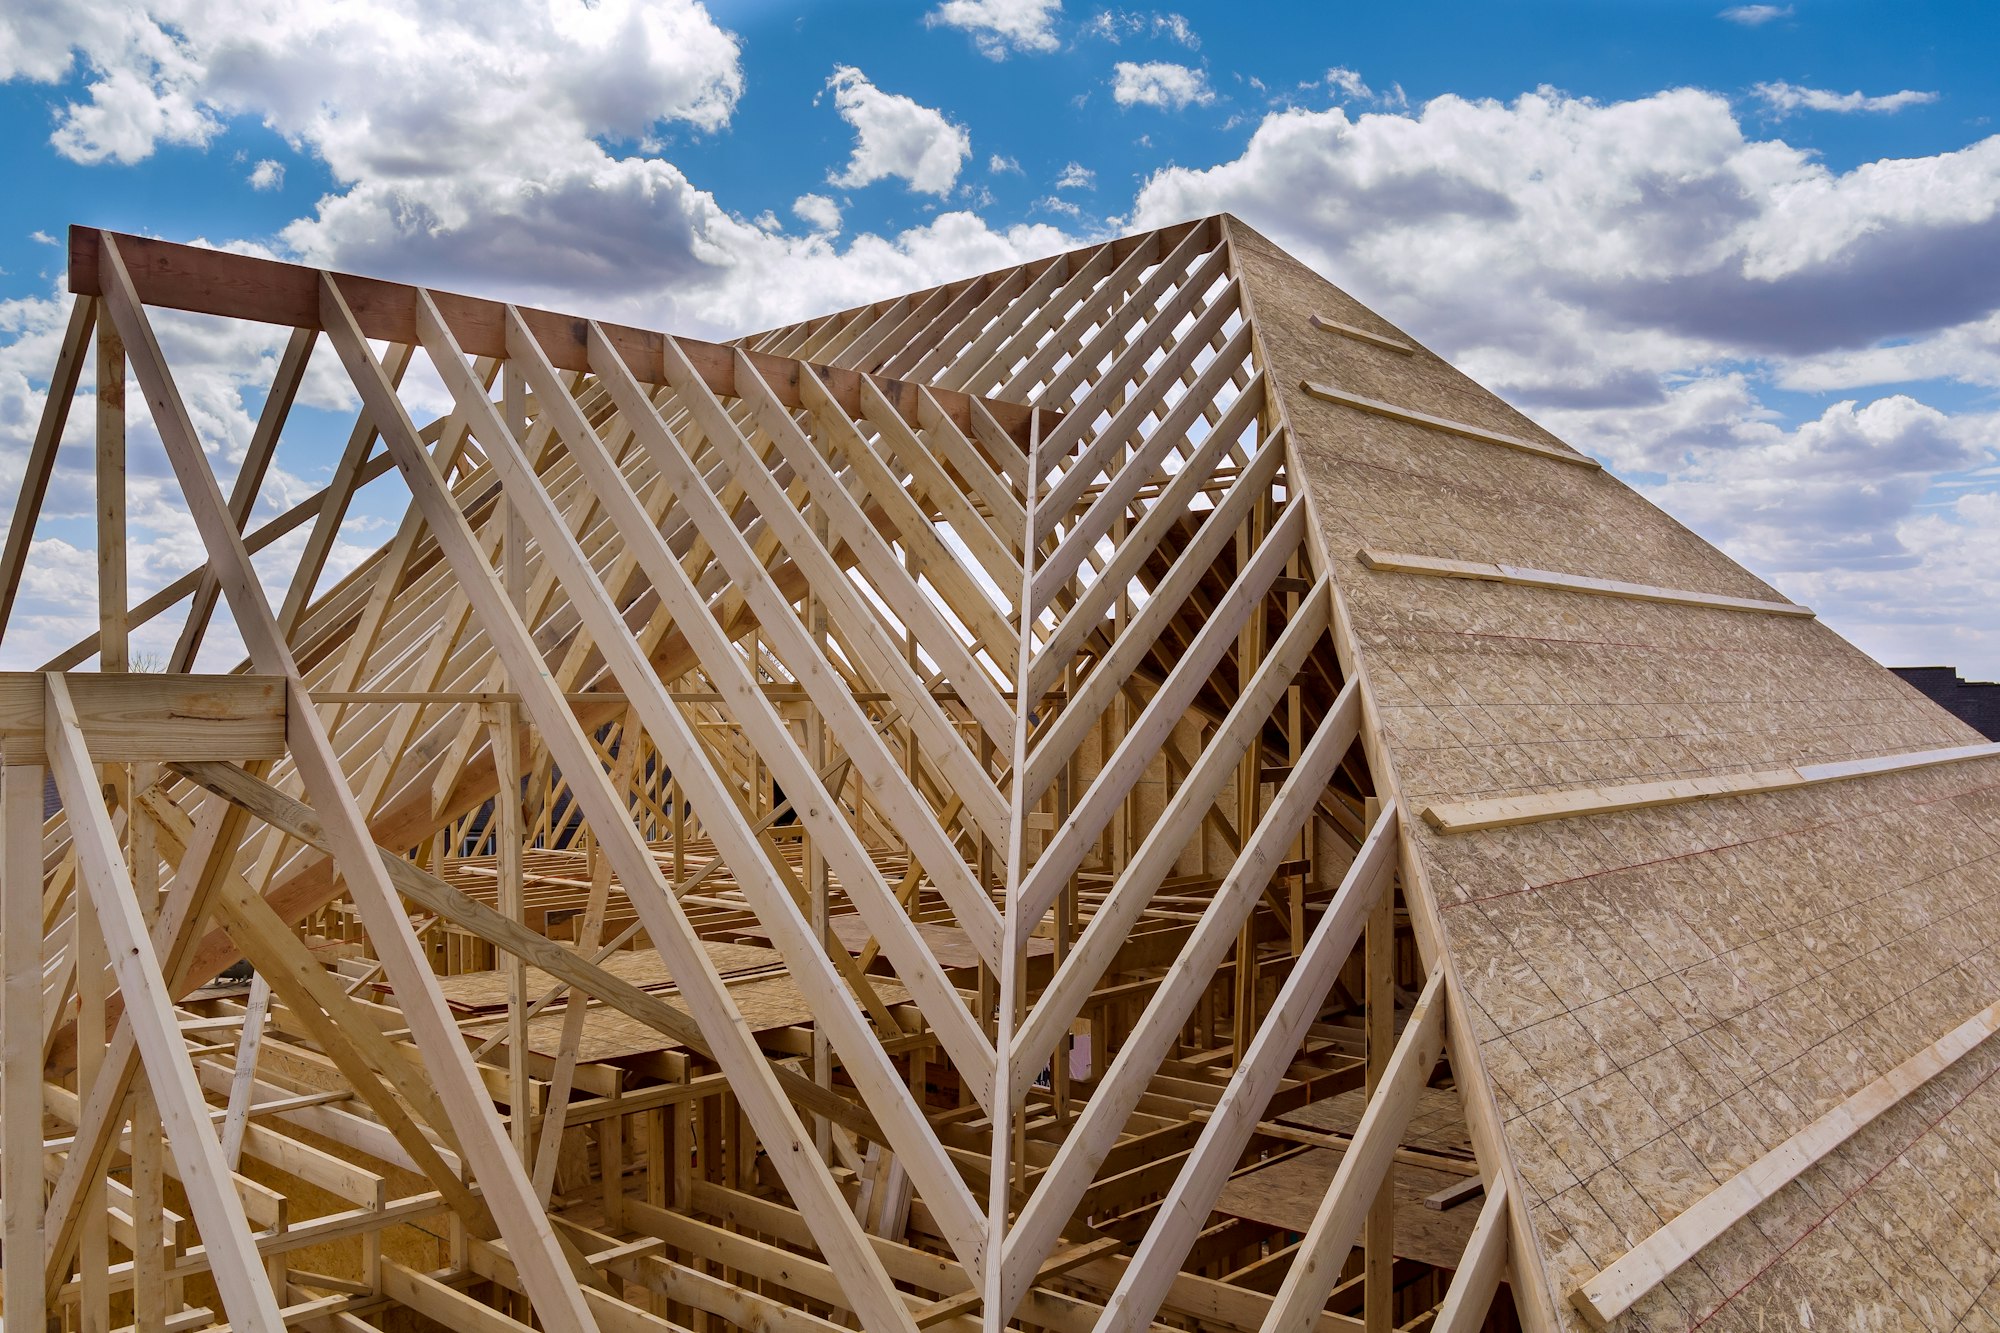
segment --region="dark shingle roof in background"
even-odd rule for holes
[[[1891,669],[1899,676],[1935,702],[1992,740],[2000,741],[2000,683],[1964,681],[1953,667],[1903,667]]]

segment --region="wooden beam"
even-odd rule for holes
[[[1227,1180],[1239,1162],[1263,1114],[1376,904],[1386,899],[1400,855],[1397,811],[1393,801],[1381,814],[1283,984],[1271,1010],[1225,1089],[1184,1167],[1168,1191],[1107,1306],[1106,1331],[1142,1329],[1156,1315]]]
[[[1350,683],[1282,785],[1202,915],[1195,930],[1104,1075],[1088,1105],[1071,1128],[1007,1239],[1005,1291],[997,1313],[1011,1315],[1036,1267],[1053,1246],[1173,1042],[1268,885],[1277,866],[1358,732],[1359,698]],[[1032,1072],[1017,1064],[1015,1076],[1032,1080]]]
[[[1444,971],[1435,968],[1406,1024],[1380,1084],[1358,1123],[1352,1145],[1343,1157],[1259,1333],[1301,1333],[1310,1328],[1338,1280],[1424,1085],[1443,1048]]]
[[[385,1260],[380,1269],[384,1293],[399,1304],[447,1327],[467,1333],[534,1333],[532,1326],[519,1322],[457,1289],[426,1275]]]
[[[1152,350],[1165,342],[1184,311],[1193,305],[1193,296],[1208,284],[1209,264],[1205,264],[1133,343],[1079,405],[1078,412],[1091,414],[1087,421],[1114,402],[1114,388],[1123,388],[1126,375],[1138,379],[1129,397],[1117,406],[1106,426],[1081,440],[1081,447],[1062,474],[1049,488],[1035,536],[1044,540],[1075,510],[1088,486],[1108,471],[1119,471],[1127,443],[1149,416],[1166,416],[1162,407],[1167,389],[1176,385],[1240,306],[1240,287],[1232,278],[1155,365],[1144,365]],[[1059,457],[1068,459],[1063,440],[1051,442]],[[1212,267],[1220,273],[1219,251]]]
[[[253,554],[271,545],[315,516],[330,498],[323,489],[243,537],[246,551]],[[174,605],[191,592],[198,592],[203,580],[211,574],[205,565],[183,574],[133,606],[129,612],[128,629],[135,629]],[[98,651],[99,637],[95,630],[37,668],[43,671],[71,671]],[[385,455],[376,455],[364,469],[363,482],[381,476],[392,468],[392,462]]]
[[[286,743],[305,790],[327,819],[335,860],[409,1021],[484,1196],[534,1290],[540,1314],[552,1333],[596,1333],[574,1276],[531,1193],[528,1181],[510,1151],[430,968],[374,852],[365,821],[251,564],[115,241],[103,236],[101,243],[108,278],[106,303],[122,335],[181,489],[255,667],[285,679],[287,692]]]
[[[1025,1106],[1032,1077],[1025,1080],[1015,1059],[1016,1031],[1026,1012],[1026,949],[1035,922],[1025,919],[1021,899],[1027,870],[1029,823],[1036,799],[1029,796],[1022,776],[1034,723],[1034,695],[1030,689],[1034,617],[1029,595],[1042,546],[1034,537],[1045,480],[1039,420],[1028,449],[1025,511],[1029,539],[1024,545],[1014,631],[1019,636],[1015,667],[1014,729],[1004,752],[1013,771],[1001,870],[1004,880],[1001,957],[990,982],[981,977],[982,1019],[990,1014],[998,1059],[992,1099],[987,1103],[992,1126],[988,1147],[987,1264],[972,1284],[983,1293],[986,1327],[1004,1328],[1013,1307],[1007,1301],[1006,1260],[1015,1181],[1025,1149]],[[1051,1240],[1032,1261],[1037,1263],[1055,1243]]]
[[[1487,1197],[1443,1301],[1432,1324],[1432,1333],[1472,1333],[1483,1326],[1505,1269],[1509,1250],[1506,1187],[1504,1179],[1496,1179]]]
[[[0,856],[4,856],[4,875],[0,875],[0,1016],[0,1058],[5,1071],[0,1090],[0,1203],[4,1203],[4,1255],[13,1257],[0,1268],[0,1299],[8,1310],[43,1310],[44,1192],[42,1133],[43,876],[42,817],[44,770],[41,765],[9,761],[0,774]]]
[[[1418,349],[1410,343],[1349,324],[1315,313],[1309,319],[1310,325],[1317,330],[1332,333],[1406,355],[1412,354]]]
[[[659,595],[684,631],[709,677],[731,700],[731,712],[789,794],[803,806],[803,819],[853,900],[897,963],[897,970],[965,1078],[989,1080],[994,1053],[902,906],[894,900],[861,841],[706,607],[582,416],[556,407],[558,429]],[[879,786],[873,793],[909,832],[912,847],[936,857],[935,880],[947,884],[945,858],[963,870],[963,863],[816,647],[699,478],[664,424],[626,381],[622,401],[648,410],[631,422],[665,473],[682,481],[679,498],[745,595],[781,657],[826,712],[858,769]],[[784,952],[843,1059],[961,1255],[979,1253],[977,1207],[831,967],[825,967],[825,947],[809,933]],[[551,371],[524,336],[517,340],[517,355],[542,393]],[[769,522],[785,500],[751,491]],[[962,875],[967,892],[989,918],[997,915],[969,877]],[[785,944],[784,922],[766,921],[776,943]],[[930,843],[916,841],[919,820],[932,832]],[[968,932],[982,923],[969,910],[963,919]],[[618,378],[623,367],[613,362],[605,371]],[[752,868],[731,863],[741,876]],[[811,535],[792,535],[803,546]]]
[[[1126,733],[1112,757],[1090,783],[1036,863],[1023,888],[1024,909],[1032,920],[1046,911],[1175,728],[1183,722],[1190,705],[1253,614],[1263,606],[1271,585],[1298,551],[1299,531],[1280,530],[1267,540],[1205,618],[1199,633]],[[1318,586],[1308,597],[1305,619],[1323,619],[1323,609],[1330,605],[1330,587]],[[1035,761],[1030,759],[1028,791],[1036,792]],[[1092,707],[1096,700],[1072,702],[1072,706]],[[1299,520],[1290,526],[1302,529],[1303,510],[1297,510]]]
[[[1890,1112],[2000,1031],[2000,1002],[1972,1016],[1898,1066],[1873,1081],[1738,1172],[1576,1290],[1571,1301],[1594,1327],[1604,1328],[1756,1208],[1884,1114]]]
[[[504,593],[374,353],[337,280],[326,278],[321,293],[329,335],[411,489],[444,557],[466,591],[501,663],[575,796],[652,938],[786,1180],[810,1212],[822,1245],[846,1266],[859,1312],[880,1328],[908,1328],[908,1314],[865,1246],[859,1228],[810,1147],[802,1126],[772,1079],[770,1068],[629,816],[624,794],[613,791],[595,751],[548,674],[540,651]],[[509,501],[524,506],[546,561],[562,561],[569,575],[564,584],[618,682],[639,709],[646,731],[680,776],[701,793],[697,806],[713,833],[730,833],[735,802],[698,760],[702,749],[684,715],[664,697],[665,689],[531,473],[515,477]],[[464,355],[436,308],[413,292],[424,308],[423,328],[411,331],[447,367],[464,368]],[[763,864],[762,851],[739,838],[725,851],[741,874]],[[775,916],[790,905],[774,882],[760,905]],[[502,427],[488,424],[503,457],[511,441]]]
[[[1038,1070],[1084,1005],[1163,881],[1179,860],[1198,824],[1230,779],[1242,754],[1254,741],[1326,628],[1331,611],[1330,598],[1307,599],[1270,651],[1143,841],[1127,861],[1091,920],[1024,1022],[1009,1054],[1025,1070]],[[1338,700],[1326,725],[1338,727],[1341,704]]]
[[[1491,582],[1574,592],[1589,595],[1807,618],[1816,616],[1811,609],[1791,602],[1737,597],[1612,580],[1511,565],[1435,558],[1363,547],[1357,557],[1370,570]]]
[[[470,898],[406,858],[380,846],[375,851],[399,894],[487,941],[700,1054],[712,1056],[708,1042],[693,1019],[658,996],[637,987],[558,943]],[[176,772],[228,799],[315,849],[330,853],[332,845],[316,815],[300,802],[242,770],[226,764],[194,763],[172,766]],[[872,1138],[882,1133],[861,1108],[781,1066],[772,1066],[773,1074],[794,1102],[818,1114],[827,1115]]]
[[[1911,771],[2000,756],[2000,742],[1971,745],[1759,771],[1566,790],[1425,806],[1423,817],[1434,829],[1453,834],[1607,813],[1790,790],[1883,774]]]
[[[45,398],[42,414],[25,463],[22,486],[0,555],[0,636],[4,636],[22,581],[25,564],[80,377],[98,311],[98,301],[88,296],[74,302]]]
[[[1331,403],[1417,425],[1440,432],[1536,455],[1592,470],[1601,470],[1602,464],[1589,456],[1521,437],[1436,416],[1305,380],[1300,387],[1312,397]]]
[[[1261,374],[1187,460],[1143,518],[1130,529],[1092,583],[1071,603],[1039,650],[1023,689],[1034,697],[1050,691],[1079,654],[1090,635],[1101,627],[1118,594],[1148,561],[1167,545],[1169,536],[1188,516],[1190,504],[1235,442],[1231,436],[1246,425],[1265,403]],[[1152,589],[1147,601],[1119,632],[1119,644],[1151,627],[1138,646],[1149,649],[1189,593],[1189,581],[1211,568],[1220,550],[1251,505],[1268,494],[1285,456],[1285,440],[1277,436],[1264,443],[1203,520],[1192,539],[1176,551],[1174,569]],[[1043,608],[1034,602],[1031,582],[1029,607],[1038,614]]]
[[[699,481],[684,453],[656,414],[638,420],[639,436],[663,471],[683,479],[682,502],[759,619],[774,652],[808,693],[891,822],[927,867],[980,954],[990,961],[998,952],[999,914],[972,876],[908,775],[902,771],[820,646],[814,643],[762,565]],[[734,471],[747,496],[807,577],[809,584],[839,617],[846,635],[881,684],[912,719],[934,706],[847,577],[837,568],[825,543],[788,502],[781,488],[739,438],[719,447],[735,447],[741,463]],[[849,895],[865,913],[886,911],[876,890],[880,876],[851,857],[864,854],[858,845],[831,854]],[[816,775],[800,768],[807,761],[780,731],[759,748],[772,765],[793,770],[783,781],[786,792],[815,793],[819,787]],[[964,1070],[977,1072],[992,1053],[983,1038],[974,1046],[953,1030],[963,1009],[954,992],[944,1003],[960,1013],[948,1017],[940,1030]],[[899,939],[879,928],[875,932],[892,954],[907,959],[921,1000],[927,952],[919,950],[912,932],[895,926]],[[786,418],[757,410],[770,402],[747,363],[737,376],[751,405],[773,436],[797,427]],[[999,795],[971,765],[963,742],[946,730],[935,739],[954,749],[959,763],[950,770],[980,780],[998,817]],[[724,428],[735,434],[712,399],[693,408],[713,444]],[[614,394],[636,412],[635,386],[609,367]],[[762,701],[752,696],[732,709],[746,727]],[[815,835],[831,846],[847,839],[837,828]],[[682,397],[700,399],[697,385],[686,380]],[[830,800],[816,808],[830,814],[835,808]],[[708,668],[711,681],[721,683],[716,668]]]
[[[64,676],[52,673],[46,678],[50,762],[77,849],[80,888],[91,897],[160,1118],[205,1245],[225,1308],[238,1328],[276,1328],[283,1321],[250,1235],[249,1225],[209,1119],[207,1105],[189,1063],[160,964],[151,943]]]
[[[1178,400],[1158,420],[1129,459],[1114,470],[1081,516],[1064,531],[1056,550],[1039,565],[1032,602],[1044,606],[1054,591],[1068,581],[1119,519],[1126,517],[1140,489],[1155,481],[1170,451],[1200,449],[1189,441],[1196,421],[1218,398],[1244,364],[1252,343],[1252,327],[1244,322]],[[1226,448],[1262,405],[1264,382],[1258,378],[1238,393],[1208,433],[1223,435]],[[1172,489],[1169,477],[1161,492]]]
[[[295,329],[281,357],[228,498],[231,515],[239,531],[247,528],[281,433],[303,379],[317,335],[313,330]],[[213,572],[204,567],[190,604],[190,609],[167,665],[167,672],[180,675],[193,668],[221,587]]]
[[[1397,951],[1394,892],[1380,892],[1367,919],[1362,950],[1364,967],[1363,1024],[1365,1035],[1364,1099],[1372,1099],[1382,1084],[1395,1043]],[[1367,1333],[1393,1333],[1395,1294],[1395,1164],[1392,1157],[1376,1187],[1363,1224],[1363,1314]],[[1379,801],[1370,797],[1365,807],[1373,812]]]
[[[272,759],[284,755],[287,718],[283,681],[267,676],[226,676],[87,673],[70,680],[70,696],[91,753],[99,763],[161,762],[173,759],[204,760]],[[44,726],[39,711],[44,677],[34,672],[0,672],[0,746],[8,763],[37,764],[44,762]]]
[[[74,225],[69,232],[69,287],[79,295],[105,295],[104,240],[113,239],[129,271],[137,300],[145,305],[306,329],[324,329],[320,303],[321,269]],[[365,338],[404,344],[415,343],[419,287],[356,275],[333,273]],[[506,356],[505,303],[434,291],[431,297],[462,350],[472,356]],[[570,315],[516,306],[553,364],[561,370],[587,370],[586,319]],[[862,379],[874,382],[911,422],[918,418],[918,385],[831,367],[814,368],[852,416],[860,413]],[[635,374],[646,383],[663,384],[662,357],[669,334],[606,323],[606,336]],[[712,389],[723,397],[735,397],[735,347],[688,338],[673,338]],[[791,358],[747,353],[789,408],[801,406],[798,383],[801,363]],[[1030,406],[987,399],[988,410],[1016,437],[1025,437]],[[968,394],[934,388],[939,403],[963,429],[972,429]]]

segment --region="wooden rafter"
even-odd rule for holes
[[[107,574],[98,631],[55,661],[115,665],[133,626],[181,609],[170,673],[0,677],[6,844],[6,1251],[47,1257],[0,1267],[6,1301],[40,1304],[74,1327],[362,1326],[393,1309],[472,1329],[1013,1328],[1375,1329],[1422,1315],[1477,1318],[1515,1242],[1506,1175],[1469,1146],[1406,1142],[1455,1013],[1434,941],[1399,921],[1419,889],[1395,792],[1373,768],[1380,720],[1340,658],[1352,636],[1226,224],[1210,218],[722,345],[134,237],[73,230],[74,341],[116,336],[164,440],[208,563],[136,602]],[[290,328],[243,472],[224,498],[151,328],[159,308]],[[312,349],[323,339],[363,403],[322,493],[258,531],[246,526]],[[1386,1181],[1430,1163],[1490,1183],[1485,1211],[1450,1219],[1472,1250],[1407,1256]],[[1347,1153],[1297,1265],[1287,1229],[1232,1199],[1236,1183],[1305,1151]],[[360,486],[404,488],[409,509],[373,558],[323,587],[333,537]],[[250,648],[246,673],[189,676],[219,597]],[[121,424],[107,386],[97,410],[108,547],[118,547]],[[274,606],[248,557],[302,527],[306,546]],[[445,383],[451,413],[420,428],[400,388],[421,363]],[[1366,1215],[1371,1277],[1340,1282],[1351,1221]],[[64,807],[44,824],[25,784],[54,762]],[[246,994],[208,983],[239,952],[258,975]],[[167,1158],[150,1145],[133,1088],[158,1102]],[[1339,1133],[1289,1120],[1340,1104],[1355,1122]],[[212,1275],[223,1309],[189,1308],[185,1281]],[[159,1178],[190,1186],[191,1218],[161,1207]],[[227,1186],[235,1162],[282,1182]],[[287,1196],[290,1177],[315,1184],[332,1205]],[[1398,1037],[1397,994],[1424,992]]]

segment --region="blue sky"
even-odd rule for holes
[[[14,491],[64,316],[62,230],[75,221],[223,245],[709,335],[743,332],[1198,213],[1232,210],[1641,488],[1886,663],[1942,662],[2000,677],[2000,74],[2000,8],[1987,4],[1789,3],[1180,4],[1157,8],[1049,1],[495,0],[487,4],[172,0],[136,7],[35,0],[0,11],[0,112],[9,189],[0,193],[0,487]],[[91,627],[90,480],[79,410],[0,666],[33,666]],[[225,479],[239,457],[279,346],[271,332],[170,320],[167,344]],[[199,549],[143,427],[134,431],[134,590],[141,595],[194,564]],[[322,482],[356,405],[318,365],[260,508],[276,513]],[[397,517],[393,485],[382,485],[346,524],[329,579],[359,560]]]

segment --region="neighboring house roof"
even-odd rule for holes
[[[1918,689],[1934,702],[1951,712],[1990,740],[2000,740],[2000,683],[1965,681],[1955,668],[1945,666],[1892,668],[1895,674]]]

